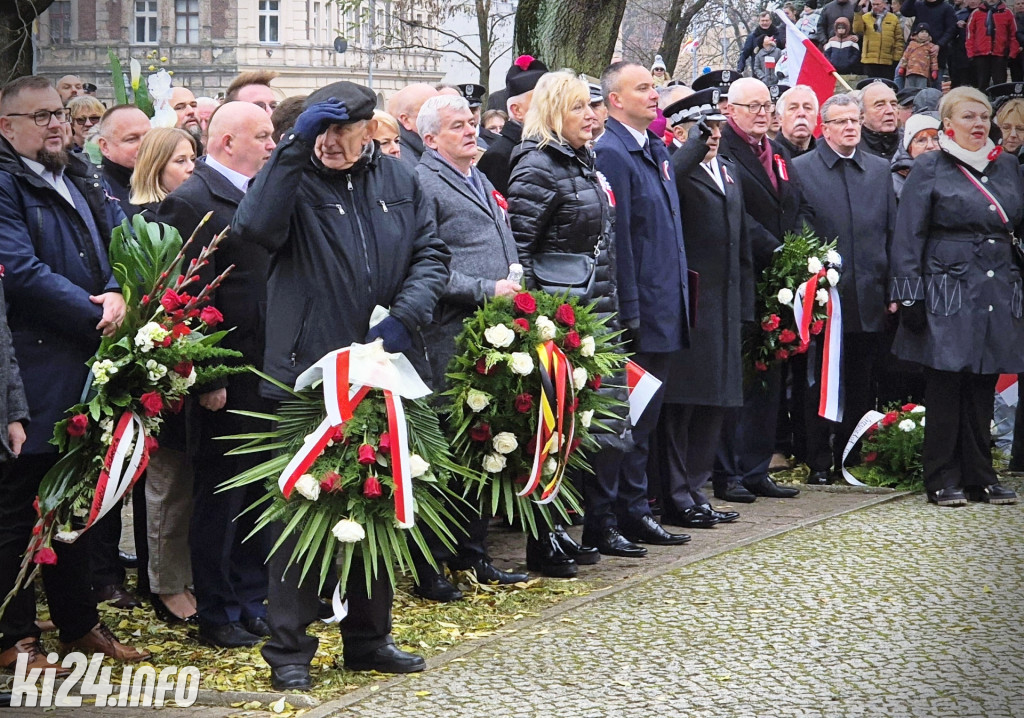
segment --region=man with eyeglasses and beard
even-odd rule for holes
[[[49,80],[40,76],[25,76],[5,85],[0,104],[0,252],[3,261],[9,323],[32,420],[19,459],[4,463],[0,475],[0,595],[11,591],[37,515],[32,505],[44,476],[59,458],[56,448],[49,443],[55,424],[80,397],[88,372],[86,363],[98,347],[102,336],[112,334],[124,317],[125,304],[112,272],[105,248],[112,228],[125,217],[94,166],[66,150],[69,114]],[[90,588],[90,566],[87,540],[55,544],[58,562],[41,567],[52,617],[65,650],[104,654],[123,661],[142,661],[150,654],[121,644],[100,620]],[[35,623],[35,595],[31,587],[19,590],[0,619],[0,669],[13,669],[21,653],[28,654],[28,669],[54,669],[59,677],[70,670],[50,662],[39,641],[39,629]]]

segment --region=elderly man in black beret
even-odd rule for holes
[[[232,231],[270,252],[264,372],[286,385],[293,385],[299,374],[332,350],[381,338],[386,352],[403,352],[427,376],[419,329],[430,320],[435,305],[448,283],[450,252],[431,226],[426,203],[409,165],[383,154],[373,138],[377,123],[373,118],[376,95],[367,88],[342,80],[319,90],[306,99],[306,107],[239,204]],[[271,636],[261,652],[271,667],[272,684],[276,690],[308,690],[311,686],[309,667],[319,642],[305,630],[316,617],[320,603],[315,577],[299,582],[299,567],[286,567],[295,539],[285,541],[270,560],[268,618]],[[393,591],[386,573],[379,570],[368,592],[361,566],[353,565],[345,590],[350,612],[339,624],[344,641],[344,664],[347,669],[402,673],[424,670],[424,659],[397,649],[390,635]],[[370,328],[370,315],[376,306],[389,307],[389,316]],[[287,395],[267,383],[261,390],[269,399],[282,400]]]

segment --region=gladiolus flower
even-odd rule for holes
[[[46,565],[55,565],[57,562],[57,556],[53,549],[49,547],[44,547],[34,554],[33,561],[35,564]]]
[[[358,447],[357,455],[357,459],[360,464],[368,465],[376,462],[376,452],[373,446],[368,444],[363,444]]]
[[[77,414],[68,420],[66,427],[66,431],[69,436],[76,437],[80,437],[85,434],[88,426],[89,420],[88,416],[84,414]]]
[[[362,492],[364,497],[371,499],[381,498],[382,493],[381,484],[376,476],[370,475],[364,482]]]

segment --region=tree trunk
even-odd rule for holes
[[[678,61],[680,47],[685,38],[692,20],[707,4],[709,0],[698,0],[684,10],[685,0],[672,0],[659,51],[666,66],[667,72],[670,77],[674,75]]]
[[[491,55],[492,38],[491,31],[491,0],[475,0],[477,25],[480,44],[479,63],[479,76],[478,83],[487,89],[490,85]]]
[[[598,77],[611,60],[627,0],[521,0],[518,6],[515,25],[514,44],[516,54],[534,55],[552,69],[571,68],[577,72]]]
[[[18,77],[31,74],[33,65],[32,41],[31,36],[33,21],[52,4],[53,0],[4,0],[0,5],[0,86]]]

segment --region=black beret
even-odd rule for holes
[[[724,92],[735,81],[742,77],[741,73],[730,70],[718,70],[705,73],[692,82],[691,86],[693,90],[697,91],[713,87],[717,87]]]
[[[881,83],[887,86],[895,92],[899,89],[897,84],[893,80],[885,78],[872,78],[868,77],[861,80],[856,84],[855,89],[860,90],[864,90],[870,85],[876,83]]]
[[[456,88],[467,101],[470,107],[473,108],[481,106],[483,97],[486,92],[486,88],[478,84],[467,83],[456,85]]]
[[[372,90],[364,86],[348,81],[338,81],[317,90],[308,96],[303,104],[305,109],[316,103],[326,101],[332,97],[345,103],[349,117],[349,122],[354,122],[372,119],[374,110],[377,104],[377,97]]]
[[[93,93],[97,92],[97,87],[95,84],[86,82],[87,83],[83,83],[83,90],[87,93]]]
[[[529,55],[521,55],[513,63],[506,75],[506,86],[508,90],[509,97],[514,97],[530,91],[534,89],[541,76],[549,71],[545,64]]]
[[[681,123],[695,121],[700,119],[724,121],[726,119],[717,108],[721,93],[720,88],[714,87],[698,91],[671,104],[663,112],[667,123],[671,128]]]
[[[924,88],[905,88],[897,92],[897,101],[902,106],[910,106],[913,104],[915,96]]]

